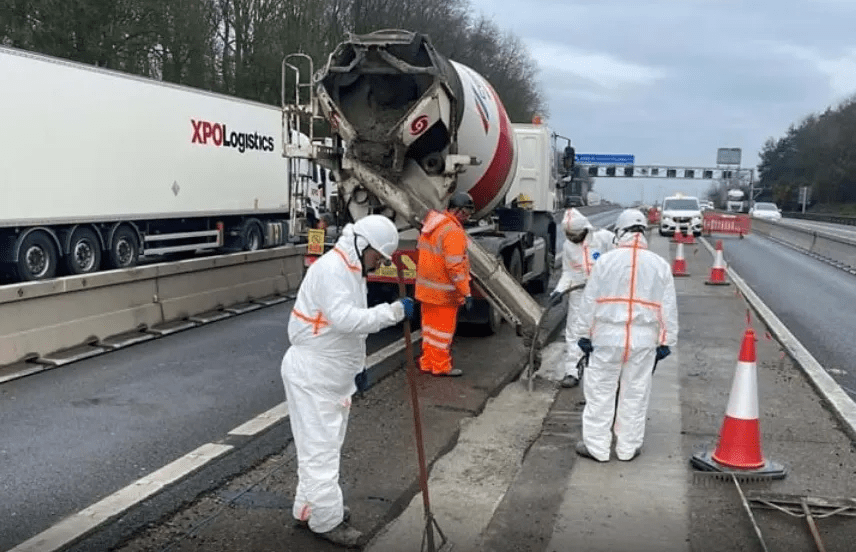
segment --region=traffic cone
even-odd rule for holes
[[[691,229],[687,231],[689,232],[688,233],[684,239],[684,243],[689,244],[695,244],[694,238],[694,234]]]
[[[765,462],[761,448],[757,382],[755,344],[755,332],[750,328],[745,332],[724,420],[721,428],[719,442],[712,456],[713,460],[724,466],[741,469],[755,469],[763,467]]]
[[[679,227],[676,227],[675,231],[673,235],[673,241],[679,243],[683,242],[683,237]]]
[[[722,240],[718,240],[716,244],[716,252],[714,262],[710,272],[709,279],[704,283],[708,285],[731,285],[726,279],[726,269],[723,257],[723,249]]]
[[[755,332],[750,328],[745,331],[728,402],[717,445],[713,453],[707,449],[693,454],[690,462],[695,469],[705,472],[719,472],[713,476],[720,479],[720,474],[731,474],[730,480],[735,477],[742,481],[762,481],[772,479],[783,479],[787,474],[787,469],[781,464],[765,459],[762,451],[760,431],[755,343]]]
[[[683,243],[681,240],[677,245],[676,253],[675,258],[673,262],[672,271],[673,276],[679,277],[683,277],[691,275],[686,271],[686,262],[684,258],[683,249]]]

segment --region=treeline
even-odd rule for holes
[[[822,114],[808,116],[798,126],[792,125],[784,136],[776,140],[769,138],[760,155],[759,172],[761,186],[772,189],[773,200],[785,208],[796,207],[800,187],[809,186],[811,203],[835,204],[856,202],[856,96],[834,109],[830,108]]]
[[[498,28],[490,19],[472,14],[466,0],[239,0],[0,0],[0,44],[222,93],[276,105],[280,104],[281,66],[284,55],[301,51],[311,56],[317,68],[326,62],[327,56],[349,33],[361,34],[380,29],[399,28],[428,34],[439,52],[478,71],[497,89],[513,122],[529,122],[535,113],[546,114],[546,103],[537,81],[538,67],[519,38]]]

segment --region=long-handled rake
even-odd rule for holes
[[[406,349],[406,370],[409,383],[414,422],[419,469],[420,485],[423,502],[425,526],[420,550],[426,552],[448,552],[452,551],[452,546],[431,512],[428,485],[428,476],[424,450],[421,417],[417,389],[417,382],[418,372],[414,359],[411,328],[409,320],[405,319],[404,324],[404,330]],[[397,277],[400,297],[405,298],[406,292],[400,265],[396,262]],[[435,543],[435,528],[440,540],[439,549]]]
[[[826,550],[816,523],[817,520],[837,515],[856,517],[856,498],[832,498],[782,494],[776,493],[766,493],[758,491],[749,491],[746,495],[749,503],[757,507],[773,509],[798,518],[805,518],[818,551],[822,552]]]

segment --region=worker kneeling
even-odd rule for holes
[[[353,224],[346,225],[334,248],[309,267],[300,286],[288,325],[289,347],[282,362],[281,371],[298,461],[298,481],[293,507],[293,517],[319,536],[340,545],[357,546],[362,534],[348,524],[339,479],[340,454],[345,435],[352,397],[362,379],[358,377],[365,367],[367,335],[413,317],[414,301],[408,298],[367,308],[366,274],[390,259],[398,246],[399,233],[391,220],[379,215],[370,215]]]
[[[564,294],[573,287],[586,283],[598,258],[613,248],[614,234],[607,229],[595,229],[584,215],[574,207],[566,210],[562,224],[566,237],[562,251],[562,275],[549,299],[551,306],[558,304]],[[567,388],[574,387],[579,384],[579,364],[583,356],[571,334],[572,322],[578,310],[582,292],[580,288],[569,293],[565,334],[566,342],[566,355],[562,386]]]
[[[613,428],[616,436],[616,456],[623,461],[633,460],[641,451],[655,362],[666,356],[677,342],[678,320],[674,282],[668,262],[648,249],[644,234],[648,223],[638,209],[627,209],[621,213],[616,222],[617,247],[600,258],[593,269],[583,292],[579,308],[573,323],[571,339],[591,358],[585,374],[584,394],[586,401],[582,419],[582,440],[577,444],[576,453],[603,462],[609,460]]]

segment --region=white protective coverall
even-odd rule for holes
[[[290,421],[298,456],[298,480],[292,515],[297,519],[308,520],[310,529],[318,534],[330,531],[343,521],[343,497],[339,482],[340,453],[345,436],[352,395],[356,390],[355,375],[365,367],[367,335],[402,321],[405,316],[403,304],[396,302],[367,308],[367,289],[360,258],[355,248],[354,227],[348,223],[334,249],[326,253],[309,267],[301,284],[288,326],[289,346],[282,362],[281,373],[285,389]],[[362,238],[358,238],[361,250],[367,245]]]
[[[587,228],[589,232],[581,243],[574,243],[569,239],[565,239],[562,251],[562,274],[554,291],[563,293],[574,286],[586,282],[594,266],[596,260],[602,255],[613,248],[614,234],[606,229],[595,230],[586,217],[575,209],[569,209],[563,222],[564,229],[577,232]],[[572,335],[572,324],[578,310],[583,291],[582,289],[569,292],[565,332],[566,344],[566,352],[563,376],[572,376],[579,379],[578,363],[583,355]]]
[[[651,386],[656,347],[660,345],[674,346],[677,342],[678,320],[674,282],[668,262],[648,249],[644,234],[629,231],[619,238],[615,249],[601,257],[595,265],[583,291],[579,308],[572,327],[572,344],[584,337],[591,338],[593,349],[585,375],[584,393],[586,401],[582,423],[583,440],[590,454],[599,461],[609,460],[613,423],[616,437],[616,454],[620,460],[630,460],[642,445]]]

